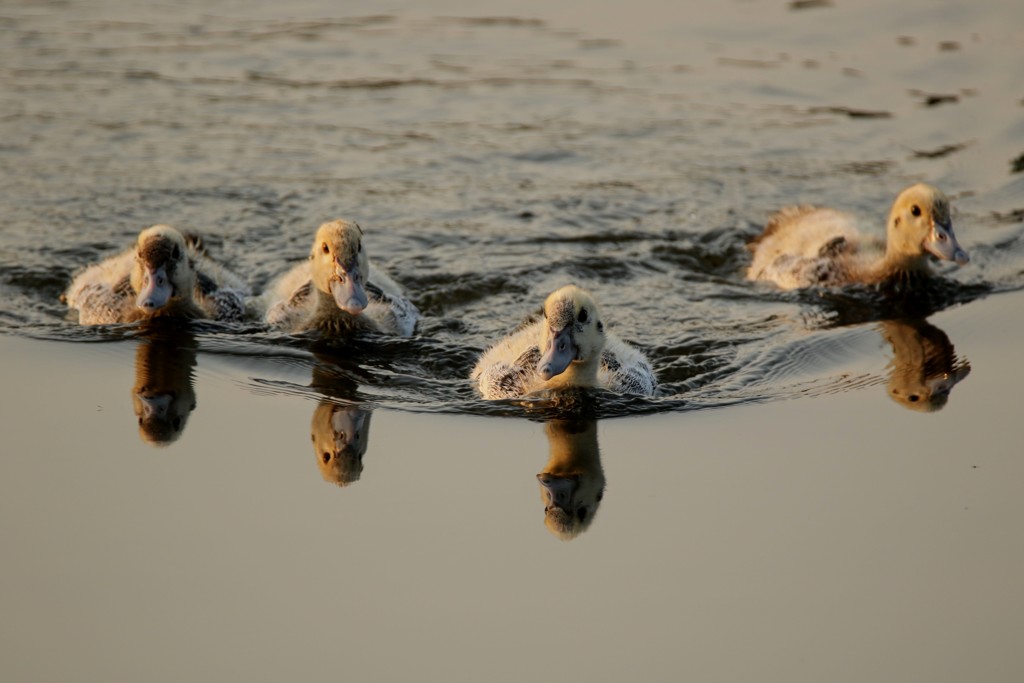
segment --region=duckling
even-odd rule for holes
[[[79,310],[79,323],[87,325],[131,322],[161,318],[208,318],[220,320],[238,320],[244,317],[249,289],[239,277],[206,257],[197,238],[188,238],[170,225],[156,225],[141,231],[134,246],[97,264],[90,266],[76,276],[62,297],[70,309]]]
[[[357,330],[368,330],[406,337],[413,333],[420,312],[405,296],[400,286],[385,273],[370,262],[362,243],[363,231],[356,223],[337,219],[321,225],[316,234],[308,260],[295,266],[272,285],[266,296],[267,306],[266,321],[273,326],[295,332],[314,329],[331,334],[342,334]]]
[[[518,330],[485,351],[471,373],[485,399],[514,398],[541,391],[580,387],[600,387],[614,392],[644,395],[653,395],[656,387],[656,378],[650,364],[641,352],[606,331],[599,308],[589,293],[575,285],[568,285],[550,294],[545,301],[541,314],[525,321]]]
[[[838,286],[857,283],[868,284],[908,281],[916,277],[929,275],[928,254],[963,265],[969,262],[969,255],[959,244],[954,234],[950,216],[950,203],[945,194],[928,184],[916,184],[902,191],[894,202],[889,215],[886,242],[861,235],[852,216],[833,209],[808,206],[786,207],[771,217],[762,235],[748,246],[753,252],[753,260],[747,272],[747,279],[770,281],[787,290],[813,286]]]

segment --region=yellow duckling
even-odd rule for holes
[[[400,286],[385,273],[371,263],[363,245],[363,231],[356,223],[340,220],[321,224],[316,234],[308,260],[297,265],[279,279],[268,291],[266,320],[270,325],[295,332],[314,329],[333,334],[342,334],[358,329],[376,331],[399,336],[411,336],[420,313],[405,296]]]
[[[751,245],[753,260],[747,272],[747,279],[769,281],[787,290],[813,286],[838,286],[857,283],[868,284],[907,280],[916,276],[929,274],[928,254],[963,265],[970,259],[954,235],[950,214],[950,203],[945,194],[928,184],[917,184],[905,189],[896,199],[889,214],[886,243],[862,235],[857,229],[855,219],[850,215],[833,209],[802,206],[784,208],[770,219],[763,233]]]
[[[167,317],[236,320],[244,317],[249,289],[239,277],[206,257],[195,238],[188,239],[172,226],[157,225],[141,231],[134,246],[86,269],[76,276],[62,298],[70,308],[78,310],[80,324],[105,324],[129,322]]]
[[[641,352],[606,331],[599,308],[588,292],[573,285],[568,285],[549,295],[544,304],[542,317],[528,320],[516,331],[487,350],[481,357],[471,374],[485,399],[515,398],[536,392],[577,387],[600,387],[614,392],[647,395],[652,395],[656,387],[656,379],[650,364]]]

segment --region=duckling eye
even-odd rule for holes
[[[322,460],[324,464],[326,464],[330,461],[331,457],[330,453],[325,451],[322,455]]]
[[[180,258],[180,252],[179,245],[175,244],[172,251],[172,259],[176,260]]]
[[[577,512],[577,517],[580,522],[584,522],[588,515],[588,511],[586,507],[581,507]]]
[[[588,319],[588,313],[586,309],[582,308],[578,315],[578,321],[581,323],[586,323]]]
[[[916,204],[912,206],[911,211],[912,215],[916,217],[920,216],[922,212],[920,207]]]
[[[918,401],[920,397],[916,394],[912,394],[908,396],[908,400],[912,402],[916,402]]]
[[[362,251],[362,247],[361,242],[358,245],[357,250],[360,254]]]
[[[329,245],[325,242],[323,242],[321,248],[322,248],[322,252],[326,254],[330,252]]]

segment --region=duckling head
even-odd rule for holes
[[[322,292],[332,297],[338,308],[352,315],[360,315],[368,304],[365,283],[369,268],[369,262],[362,244],[363,231],[356,223],[340,220],[322,224],[317,232],[310,255],[313,284]]]
[[[592,297],[585,290],[573,285],[568,285],[550,294],[544,303],[544,337],[541,342],[542,356],[538,364],[538,372],[546,382],[575,366],[592,368],[596,378],[597,363],[605,342],[604,326],[597,306]]]
[[[943,260],[955,261],[959,266],[969,262],[969,255],[959,244],[954,233],[950,213],[950,203],[946,195],[939,190],[927,184],[916,184],[902,191],[892,206],[888,223],[887,250],[890,255],[913,258],[929,253]]]
[[[136,307],[152,313],[164,308],[172,299],[179,297],[190,297],[195,286],[196,278],[194,267],[190,259],[185,238],[178,230],[166,225],[156,225],[141,232],[137,238],[135,258],[130,280],[136,296]]]

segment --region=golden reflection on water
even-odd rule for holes
[[[922,412],[932,412],[942,409],[948,401],[951,390],[970,373],[969,361],[957,359],[954,347],[945,332],[922,319],[890,320],[881,322],[880,331],[884,339],[892,345],[894,355],[889,367],[888,395],[895,401],[906,408]]]
[[[176,441],[184,431],[188,418],[197,405],[193,379],[193,371],[196,365],[197,344],[194,335],[186,329],[168,329],[150,330],[137,346],[135,361],[135,383],[132,390],[132,401],[140,436],[144,442],[157,447],[165,447]]]
[[[321,475],[325,481],[344,487],[360,479],[363,469],[363,460],[368,444],[371,411],[352,406],[344,406],[323,399],[314,411],[311,424],[311,438],[313,449]]]
[[[553,420],[546,423],[545,430],[549,443],[549,458],[544,470],[536,475],[540,485],[541,500],[544,505],[545,525],[550,532],[563,540],[572,540],[590,527],[604,495],[606,480],[601,462],[597,434],[597,421],[590,419],[571,419],[567,420]]]
[[[320,349],[314,352],[317,361],[313,367],[311,385],[322,397],[312,415],[310,430],[312,446],[317,465],[324,480],[342,487],[359,480],[363,471],[363,458],[367,450],[372,409],[361,407],[357,394],[359,383],[355,376],[359,371],[358,365],[350,358]]]

